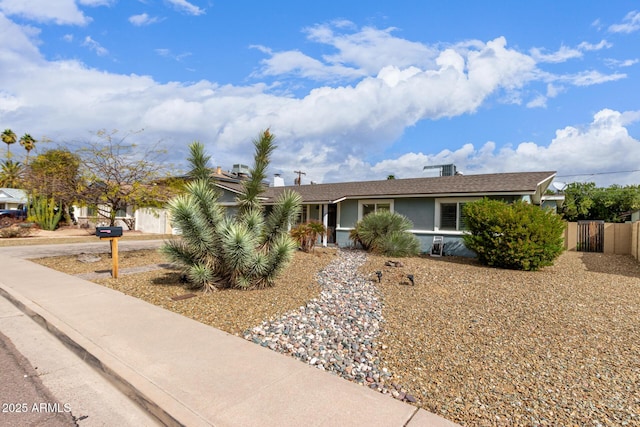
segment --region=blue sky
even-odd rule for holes
[[[578,1],[485,2],[363,1],[348,2],[155,0],[0,0],[0,126],[53,142],[37,145],[40,151],[58,144],[82,145],[101,129],[117,129],[119,136],[142,145],[159,143],[170,151],[167,161],[184,168],[188,144],[195,139],[205,143],[214,165],[229,169],[236,163],[252,163],[252,138],[269,127],[279,143],[270,167],[292,184],[295,170],[306,171],[303,182],[328,182],[426,176],[422,166],[454,162],[464,174],[555,169],[562,182],[596,181],[599,185],[640,183],[640,5],[635,1],[588,2]]]

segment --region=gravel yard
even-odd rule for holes
[[[410,395],[419,406],[461,424],[470,426],[553,425],[640,425],[640,264],[631,257],[571,252],[563,254],[554,266],[535,273],[483,268],[472,260],[449,257],[396,259],[403,266],[386,266],[387,258],[368,255],[350,264],[334,264],[350,252],[318,248],[314,254],[297,253],[293,262],[274,288],[255,291],[220,291],[175,301],[172,297],[194,293],[179,283],[179,274],[169,268],[129,275],[121,274],[128,267],[167,262],[158,252],[120,253],[120,279],[99,279],[95,281],[247,339],[272,336],[272,341],[263,341],[274,349],[316,365],[399,398]],[[337,319],[345,314],[363,325],[353,352],[343,344],[325,349],[335,360],[330,363],[318,344],[311,339],[310,350],[318,352],[303,357],[288,334],[283,334],[288,321],[311,323],[323,319],[336,328],[346,327]],[[106,255],[100,262],[87,264],[71,259],[45,259],[38,262],[72,274],[109,270],[112,262]],[[357,307],[345,307],[344,301],[352,301],[345,291],[356,280]],[[361,374],[346,368],[356,358],[368,358]],[[317,276],[318,272],[333,262],[328,274]],[[377,284],[376,270],[383,272],[381,282]],[[307,340],[312,333],[306,333],[299,338]],[[413,274],[415,286],[406,277]]]

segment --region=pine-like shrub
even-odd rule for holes
[[[500,201],[486,199],[464,204],[463,211],[468,231],[463,237],[466,247],[475,252],[481,264],[502,268],[524,270],[537,270],[542,267],[551,265],[564,249],[563,236],[565,225],[560,216],[548,210],[520,201],[510,204]]]
[[[385,210],[381,210],[367,215],[357,223],[355,228],[350,233],[350,238],[354,243],[359,244],[366,250],[390,256],[412,256],[417,255],[420,251],[420,244],[418,240],[412,233],[408,232],[413,226],[412,222],[402,215]]]

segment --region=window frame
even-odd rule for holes
[[[358,201],[358,221],[362,220],[363,217],[364,205],[375,204],[373,212],[378,212],[378,205],[389,205],[389,211],[393,213],[394,211],[394,199],[363,199]]]
[[[452,197],[450,198],[436,198],[435,201],[434,224],[434,231],[455,234],[463,234],[466,230],[460,228],[461,217],[462,213],[462,206],[463,204],[483,199],[480,197]],[[444,204],[456,204],[456,218],[455,220],[456,224],[455,229],[441,229],[441,218],[442,210],[441,206]]]

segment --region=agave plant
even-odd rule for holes
[[[237,200],[239,207],[235,216],[227,216],[225,210],[218,201],[220,195],[214,188],[207,165],[208,158],[201,143],[195,142],[190,145],[192,170],[190,174],[195,180],[187,184],[185,193],[170,201],[169,208],[173,223],[181,232],[181,237],[168,240],[161,249],[171,261],[179,265],[193,287],[207,291],[219,288],[259,288],[272,286],[278,276],[290,261],[296,248],[296,242],[288,235],[288,229],[300,212],[301,197],[296,192],[286,191],[282,193],[270,213],[266,217],[259,196],[263,189],[263,182],[270,155],[274,149],[273,136],[267,129],[255,141],[255,160],[250,179],[244,182],[242,195]]]

